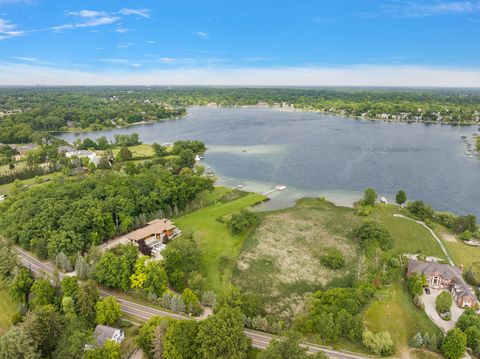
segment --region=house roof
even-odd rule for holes
[[[463,281],[461,271],[457,268],[449,265],[436,263],[437,262],[421,262],[410,258],[408,265],[408,272],[413,273],[419,272],[425,275],[429,276],[435,274],[439,274],[445,279],[450,280],[455,279]]]
[[[462,298],[466,296],[470,296],[476,298],[470,287],[466,283],[462,276],[462,272],[457,268],[449,265],[443,264],[439,264],[435,262],[420,262],[410,258],[408,265],[408,273],[421,273],[427,276],[436,275],[441,275],[445,279],[454,281],[454,288],[455,292],[458,297]]]
[[[132,240],[138,241],[138,240],[146,238],[155,234],[161,234],[167,231],[172,230],[176,228],[173,223],[173,222],[168,219],[162,218],[164,219],[156,219],[147,223],[145,227],[138,229],[128,234],[127,237]]]
[[[111,327],[103,325],[97,325],[94,332],[94,338],[96,339],[96,343],[98,347],[102,347],[107,340],[109,340],[113,339],[114,334],[120,329],[112,327]]]

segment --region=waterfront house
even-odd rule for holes
[[[165,240],[172,239],[180,233],[178,229],[171,220],[164,218],[162,219],[156,219],[152,221],[148,222],[146,226],[138,229],[127,234],[128,239],[133,242],[137,242],[143,240],[148,244],[152,242],[158,243],[159,242],[163,243]]]
[[[435,262],[422,262],[412,259],[408,262],[407,275],[408,276],[418,273],[425,275],[428,286],[435,289],[446,289],[450,291],[456,303],[460,307],[471,307],[478,304],[478,300],[470,287],[466,283],[462,276],[462,272],[459,268],[444,264],[440,264]]]

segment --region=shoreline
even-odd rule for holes
[[[271,105],[196,105],[186,106],[187,111],[184,115],[148,121],[141,121],[121,126],[107,127],[97,129],[89,128],[71,128],[66,130],[54,131],[46,131],[53,134],[60,133],[80,133],[104,131],[127,128],[135,126],[152,124],[170,121],[173,120],[180,120],[189,117],[190,113],[188,111],[189,108],[216,109],[243,108],[260,109],[265,109],[282,112],[293,112],[316,113],[337,117],[340,117],[351,120],[374,122],[395,123],[417,124],[446,126],[459,127],[466,127],[479,126],[480,131],[480,122],[461,122],[455,123],[431,121],[406,120],[388,119],[383,119],[371,117],[367,117],[350,115],[310,108],[298,108],[291,105],[293,107],[286,107]]]

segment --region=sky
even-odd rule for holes
[[[419,1],[385,0],[204,0],[120,1],[0,0],[0,85],[214,85],[299,86],[445,86],[480,87],[480,1],[458,1],[436,0]]]

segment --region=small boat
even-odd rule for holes
[[[235,187],[239,189],[243,188],[243,185],[238,185]]]
[[[199,155],[196,155],[195,160],[196,161],[200,161],[201,159]]]
[[[471,155],[471,151],[467,151],[466,150],[465,155]]]
[[[462,140],[466,140],[467,138],[467,136],[466,135],[462,135],[461,138]]]
[[[281,191],[286,189],[287,187],[283,185],[279,185],[275,187],[276,190],[280,190]]]
[[[469,155],[468,158],[474,158],[474,156],[473,155]]]

